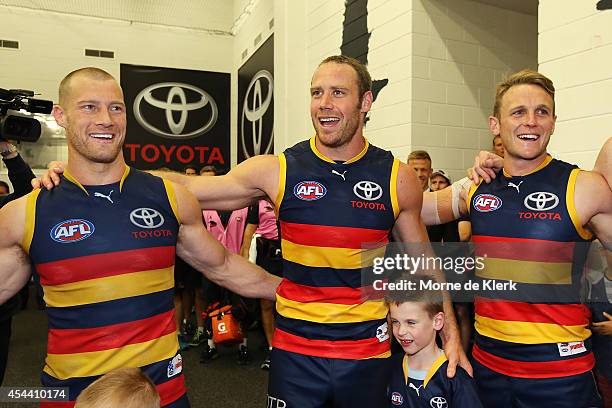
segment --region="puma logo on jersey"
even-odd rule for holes
[[[112,201],[111,196],[114,191],[115,190],[111,190],[108,195],[105,195],[101,193],[97,192],[94,193],[94,197],[99,197],[107,199],[111,204],[114,204],[113,199]]]
[[[332,170],[331,173],[339,176],[342,177],[343,180],[346,181],[345,176],[345,175],[347,171],[346,169],[345,171],[341,173],[335,170]]]
[[[520,194],[520,185],[525,181],[523,180],[519,182],[518,185],[512,182],[510,182],[508,183],[508,187],[511,187],[516,188],[518,194],[519,192]]]

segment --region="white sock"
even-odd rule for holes
[[[246,339],[245,337],[242,342],[239,346],[239,348],[245,346],[243,347],[248,347],[247,343],[248,341],[247,337]]]
[[[216,346],[213,340],[212,339],[208,339],[208,342],[207,340],[208,345],[211,349],[216,348]]]

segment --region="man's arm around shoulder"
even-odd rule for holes
[[[429,245],[427,233],[421,218],[421,212],[422,198],[420,186],[414,173],[407,165],[401,164],[398,172],[397,191],[400,210],[394,229],[394,234],[402,243],[409,244],[406,249],[408,254],[417,257],[422,256],[424,250],[426,256],[434,256],[433,251]],[[449,361],[448,373],[449,377],[454,376],[457,363],[471,373],[471,366],[461,346],[461,340],[452,305],[446,293],[444,304],[445,322],[441,335],[444,342],[444,350]],[[434,271],[436,280],[443,283],[445,279],[440,271]]]
[[[280,278],[269,274],[259,267],[249,262],[238,254],[233,254],[226,250],[204,227],[201,216],[201,211],[197,201],[193,195],[180,185],[174,184],[175,191],[178,203],[178,210],[181,224],[179,234],[177,248],[177,255],[201,272],[214,282],[242,296],[275,300],[276,289],[280,283]]]
[[[581,171],[577,177],[575,187],[574,200],[579,221],[596,235],[597,237],[607,249],[612,250],[612,191],[603,176],[598,173],[585,171]]]

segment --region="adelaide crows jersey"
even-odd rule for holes
[[[470,216],[477,255],[486,257],[484,269],[476,271],[476,275],[484,281],[513,282],[516,289],[484,290],[475,302],[476,324],[476,338],[473,355],[480,363],[497,372],[515,377],[536,378],[548,378],[579,374],[592,369],[594,361],[588,339],[592,333],[588,329],[590,314],[587,307],[580,303],[579,286],[590,233],[584,230],[574,207],[574,189],[579,170],[575,166],[548,157],[538,168],[524,176],[501,175],[489,184],[481,184],[470,191]]]
[[[67,172],[59,186],[50,191],[37,190],[28,197],[26,229],[23,245],[39,273],[47,307],[49,324],[47,354],[42,377],[43,385],[53,387],[69,387],[69,399],[73,402],[81,391],[100,376],[116,368],[128,366],[141,368],[157,386],[163,406],[187,406],[181,356],[178,351],[172,296],[174,283],[173,272],[179,222],[174,192],[170,183],[145,173],[127,167],[120,182],[101,186],[83,186]]]
[[[344,163],[337,163],[318,152],[313,138],[286,150],[280,157],[280,177],[279,196],[276,201],[282,244],[284,278],[277,292],[277,326],[273,342],[274,347],[291,352],[320,357],[354,359],[389,356],[389,338],[386,320],[387,308],[382,300],[366,298],[360,268],[372,266],[372,256],[382,256],[391,229],[399,212],[396,193],[397,174],[399,163],[391,153],[366,144],[362,152],[354,158]]]
[[[392,370],[391,379],[388,391],[389,407],[432,408],[478,408],[482,406],[477,394],[472,378],[458,365],[455,377],[449,379],[446,374],[448,363],[445,355],[441,355],[431,366],[423,379],[416,379],[410,376],[407,362],[408,356],[402,353],[398,353],[391,358]]]

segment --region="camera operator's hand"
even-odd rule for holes
[[[0,139],[0,154],[2,157],[2,159],[10,159],[15,158],[18,154],[17,148],[11,143],[3,139]]]
[[[49,163],[47,172],[45,173],[39,178],[32,179],[32,187],[35,189],[44,187],[48,190],[52,189],[60,183],[59,175],[63,173],[67,163],[57,161],[53,161]]]

